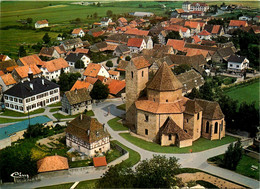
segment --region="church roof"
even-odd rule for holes
[[[160,133],[163,134],[167,135],[170,134],[174,134],[178,135],[179,140],[181,141],[185,140],[192,139],[192,137],[177,125],[172,119],[173,118],[168,117],[164,124],[163,125],[160,129]]]
[[[185,105],[185,113],[191,114],[195,114],[198,113],[203,110],[201,106],[194,100],[188,100]]]
[[[150,89],[160,91],[173,91],[179,89],[183,87],[181,83],[173,73],[171,69],[169,67],[166,62],[163,62],[159,69],[158,70],[155,74],[151,81],[148,83],[147,88]]]
[[[224,118],[224,115],[218,103],[213,101],[209,101],[200,99],[195,99],[196,102],[203,108],[203,112],[202,117],[208,119],[214,120],[218,120]]]

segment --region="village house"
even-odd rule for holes
[[[113,54],[115,56],[121,57],[122,56],[128,56],[126,55],[130,54],[130,49],[126,46],[128,45],[122,44],[120,45],[118,45],[114,51]]]
[[[0,62],[7,61],[7,60],[11,60],[11,58],[9,56],[5,55],[0,55]]]
[[[94,29],[90,29],[88,32],[88,35],[90,35],[94,37],[98,37],[104,34],[105,32],[100,28],[92,28]]]
[[[69,39],[61,42],[61,44],[64,48],[66,51],[71,50],[74,48],[78,48],[83,47],[83,43],[81,39],[80,38],[76,38],[74,39]]]
[[[126,84],[125,81],[118,80],[114,79],[112,79],[108,84],[109,94],[113,96],[114,97],[122,97],[122,94],[125,94],[125,88]]]
[[[230,22],[228,28],[229,30],[234,29],[235,29],[248,26],[248,25],[247,21],[241,20],[230,20]]]
[[[29,111],[33,111],[51,104],[56,103],[60,101],[60,93],[59,86],[56,84],[46,79],[42,78],[35,78],[34,80],[32,75],[29,75],[30,80],[28,81],[20,82],[4,92],[4,98],[3,96],[5,107],[5,108],[11,110],[23,113],[27,113]]]
[[[134,29],[130,29],[125,32],[124,33],[124,34],[131,35],[148,36],[149,32],[150,31],[143,30],[139,30],[136,28],[132,28]]]
[[[219,25],[205,25],[204,27],[204,31],[205,30],[211,34],[213,36],[221,36],[225,34],[224,31],[224,30],[223,26]]]
[[[212,140],[220,139],[225,136],[225,123],[223,114],[218,103],[199,99],[191,100],[182,96],[183,85],[172,72],[168,65],[164,62],[157,71],[152,79],[148,82],[148,64],[139,64],[139,65],[132,63],[127,65],[126,70],[126,122],[133,127],[136,133],[143,139],[161,144],[163,146],[175,145],[179,147],[184,147],[191,146],[192,142],[202,137]],[[145,98],[139,99],[140,93],[146,88],[147,90],[147,97]]]
[[[8,60],[6,61],[0,62],[0,71],[2,71],[2,74],[11,73],[17,66],[18,68],[18,64],[14,61],[16,60],[10,59],[12,60]]]
[[[189,12],[185,12],[181,14],[180,17],[184,19],[188,20],[193,18],[193,15]]]
[[[35,24],[35,28],[37,29],[46,27],[50,27],[49,26],[48,24],[49,24],[47,20],[40,20],[42,21],[37,21]]]
[[[166,45],[171,46],[174,50],[175,51],[174,54],[177,54],[178,51],[185,52],[186,52],[186,49],[184,48],[185,42],[184,40],[170,39],[169,38]]]
[[[8,89],[14,86],[17,82],[13,77],[12,74],[8,73],[9,74],[5,74],[0,76],[0,80],[1,94],[7,90]]]
[[[81,114],[71,121],[69,122],[65,132],[66,132],[66,145],[73,148],[78,151],[86,154],[87,156],[92,157],[99,154],[100,153],[106,152],[111,149],[110,148],[110,144],[109,133],[105,130],[104,126],[95,119],[90,117],[86,115]]]
[[[200,23],[199,22],[189,21],[185,21],[185,22],[184,26],[190,28],[191,35],[192,33],[193,35],[199,33],[201,28],[200,25]]]
[[[212,62],[217,63],[222,63],[226,61],[227,61],[230,56],[235,54],[236,51],[237,50],[231,47],[225,47],[223,48],[219,48],[212,56]]]
[[[93,84],[89,82],[85,79],[86,80],[80,81],[82,80],[77,80],[74,84],[70,90],[71,91],[77,89],[86,88],[89,93],[93,88],[94,82]]]
[[[190,6],[190,11],[200,11],[207,12],[205,11],[209,10],[209,6],[205,3],[199,2],[193,2]]]
[[[227,62],[228,61],[227,71],[232,72],[242,72],[246,70],[248,67],[249,69],[249,61],[246,57],[237,55],[232,55],[228,58]]]
[[[17,61],[17,65],[22,66],[26,66],[35,65],[40,66],[44,63],[43,62],[39,57],[37,54],[33,54],[33,55],[26,56],[18,59]]]
[[[22,66],[18,67],[13,70],[12,74],[15,80],[19,82],[21,81],[25,81],[29,79],[28,77],[28,73],[31,73],[33,76],[33,78],[39,78],[41,77],[41,73],[42,73],[40,69],[34,64],[30,65],[32,66]]]
[[[75,67],[76,62],[80,60],[83,61],[84,67],[87,67],[90,62],[91,62],[89,57],[84,54],[80,53],[73,53],[75,52],[71,53],[68,55],[67,56],[65,59],[71,67]]]
[[[182,9],[185,11],[189,11],[191,8],[191,3],[188,1],[186,1],[182,3]]]
[[[85,35],[85,33],[82,28],[75,28],[72,32],[72,36],[75,37],[84,37]]]
[[[105,42],[107,41],[103,41],[101,42],[93,44],[95,45],[90,46],[90,50],[93,52],[99,52],[110,51],[114,51],[116,49],[117,45],[109,43]]]
[[[126,26],[128,24],[127,20],[123,17],[120,17],[120,19],[119,17],[117,21],[120,27]]]
[[[84,112],[85,110],[90,111],[88,110],[92,110],[92,99],[90,96],[90,94],[87,88],[83,88],[79,89],[75,88],[76,89],[65,92],[61,101],[62,105],[62,111],[69,114],[69,115],[73,115]]]
[[[108,73],[109,73],[109,77],[112,79],[119,80],[120,74],[120,72],[112,70],[109,70]]]
[[[197,49],[187,48],[187,51],[186,56],[192,56],[199,55],[203,55],[203,56],[207,62],[210,60],[211,60],[212,56],[209,51],[200,49]]]
[[[102,18],[100,24],[101,22],[101,27],[108,27],[109,23],[113,22],[112,21],[112,19],[107,17],[104,17]]]
[[[180,37],[183,38],[190,37],[191,35],[191,30],[188,28],[178,25],[171,25],[169,26],[164,28],[166,31],[171,32],[169,31],[174,31],[179,32]],[[166,37],[168,33],[163,34],[162,32],[164,32],[163,30],[159,35],[158,37],[160,42],[165,40],[161,39]],[[160,36],[161,35],[163,36]]]
[[[154,59],[152,62],[150,67],[149,68],[149,73],[155,74],[156,72],[162,64],[163,63],[165,62],[169,67],[173,67],[173,63],[170,58],[169,56],[165,56],[163,57],[158,59]]]
[[[211,40],[211,35],[208,31],[204,30],[197,34],[197,35],[201,40],[205,39],[203,40]]]
[[[66,52],[63,46],[55,46],[53,47],[42,47],[41,52],[40,50],[39,56],[42,56],[47,57],[51,59],[52,58],[63,58],[65,56]]]
[[[91,77],[96,78],[98,76],[102,76],[108,78],[109,78],[109,74],[107,70],[105,69],[103,65],[100,64],[90,63],[89,64],[85,70],[83,74],[84,80],[87,77]]]
[[[131,38],[129,40],[128,38],[128,42],[127,45],[130,50],[131,53],[138,53],[140,52],[144,49],[146,49],[146,44],[144,39],[140,38]]]
[[[68,62],[62,58],[58,58],[60,59],[55,59],[44,63],[41,68],[42,74],[45,78],[50,80],[55,79],[57,80],[61,74],[61,73],[63,69],[64,73],[68,73],[70,70],[70,68]]]

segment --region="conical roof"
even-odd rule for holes
[[[149,89],[161,91],[173,91],[182,88],[183,86],[181,83],[173,73],[165,61],[164,61],[158,70],[155,74],[151,81],[148,83],[147,88]]]

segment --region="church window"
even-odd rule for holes
[[[206,133],[209,133],[209,122],[207,120],[206,127]]]
[[[218,122],[215,123],[214,134],[218,133]]]
[[[166,99],[166,102],[168,102],[168,99]]]
[[[131,71],[131,77],[133,80],[133,71]]]
[[[172,140],[172,135],[170,133],[168,136],[168,140]]]
[[[200,116],[199,112],[197,115],[197,120],[199,120]]]
[[[187,123],[189,122],[188,118],[187,121],[186,119]]]
[[[142,77],[144,77],[144,71],[142,71]]]
[[[148,135],[148,129],[145,129],[145,135]]]

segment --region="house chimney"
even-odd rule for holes
[[[44,79],[42,77],[42,85],[46,84],[44,83]]]
[[[33,89],[33,83],[30,83],[30,87],[32,91]]]
[[[29,68],[28,75],[29,81],[32,81],[33,79],[33,73],[30,67]]]

